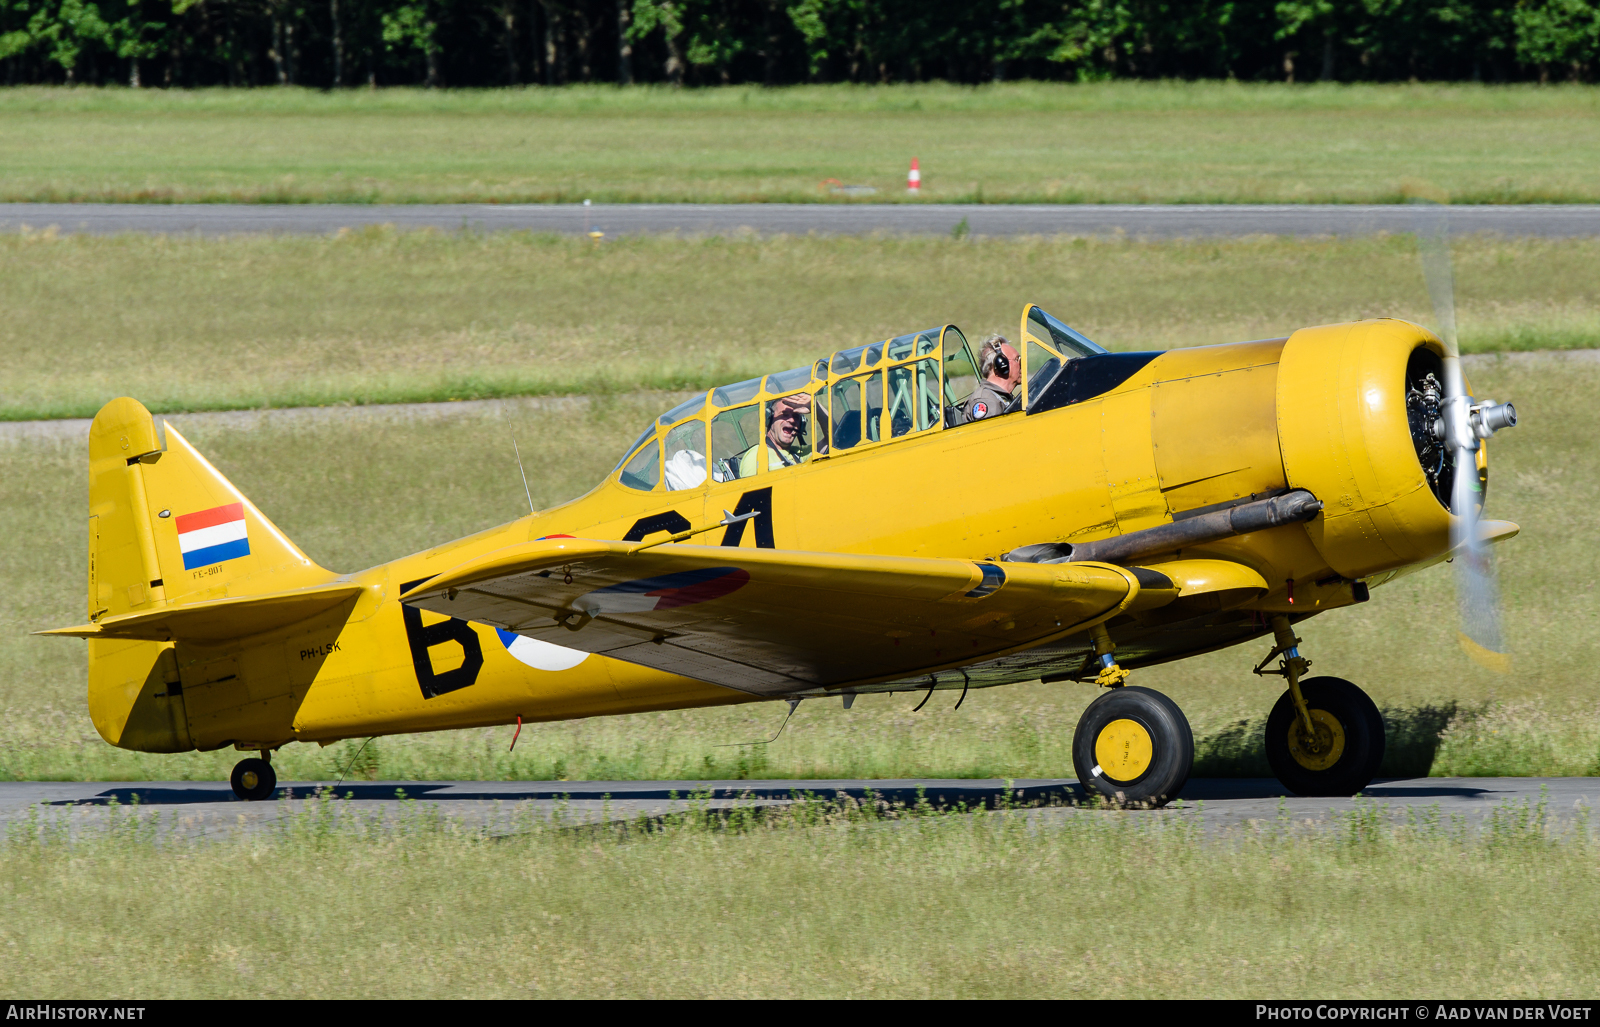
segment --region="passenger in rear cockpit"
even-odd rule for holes
[[[812,398],[809,394],[801,393],[769,402],[767,408],[768,430],[762,442],[741,454],[738,469],[738,477],[745,478],[757,473],[760,450],[766,450],[769,471],[801,463],[809,452],[807,437],[807,425],[810,417]]]
[[[988,337],[982,345],[978,360],[979,384],[961,409],[966,422],[997,416],[1007,412],[1020,380],[1022,371],[1020,355],[1003,336],[996,334]]]

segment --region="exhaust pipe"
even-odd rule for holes
[[[999,557],[1004,562],[1055,563],[1090,561],[1121,564],[1155,555],[1253,532],[1313,519],[1324,505],[1308,491],[1295,490],[1277,497],[1247,503],[1208,513],[1195,513],[1167,524],[1087,543],[1040,543],[1023,546]]]

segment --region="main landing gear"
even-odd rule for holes
[[[1275,646],[1254,673],[1283,675],[1289,685],[1267,718],[1264,750],[1274,774],[1289,791],[1302,796],[1350,796],[1366,787],[1377,774],[1385,753],[1385,727],[1375,702],[1353,683],[1334,677],[1303,678],[1311,662],[1299,654],[1299,642],[1285,616],[1273,617]],[[1090,793],[1122,805],[1159,807],[1177,796],[1187,780],[1195,754],[1191,729],[1181,710],[1171,699],[1151,689],[1124,685],[1129,672],[1116,664],[1113,643],[1102,626],[1092,630],[1101,669],[1095,683],[1108,689],[1085,709],[1073,739],[1073,762],[1080,784]],[[1281,657],[1276,669],[1266,666]]]
[[[272,797],[276,788],[276,775],[270,763],[271,750],[262,748],[260,758],[247,758],[240,761],[233,769],[230,780],[233,791],[242,801],[258,801]]]
[[[1176,703],[1157,691],[1137,686],[1119,686],[1098,697],[1084,712],[1073,739],[1073,760],[1078,779],[1087,791],[1123,805],[1160,806],[1173,799],[1187,782],[1194,755],[1191,728]]]
[[[1275,776],[1289,790],[1300,796],[1350,796],[1366,787],[1379,771],[1386,749],[1385,729],[1379,710],[1369,696],[1351,682],[1333,677],[1301,678],[1311,663],[1302,656],[1286,616],[1273,617],[1275,646],[1254,673],[1282,675],[1289,688],[1278,700],[1268,718],[1265,733],[1265,753]],[[1267,663],[1281,656],[1279,667],[1267,670]]]
[[[1102,668],[1096,682],[1109,690],[1091,703],[1079,721],[1073,743],[1073,763],[1080,784],[1092,794],[1120,804],[1156,807],[1174,799],[1187,781],[1194,756],[1192,731],[1180,708],[1165,695],[1144,687],[1123,685],[1129,673],[1114,661],[1114,646],[1103,627],[1094,628],[1095,649]]]

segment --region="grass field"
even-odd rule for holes
[[[1154,822],[1118,812],[948,814],[807,809],[768,822],[738,817],[725,829],[689,814],[655,832],[526,829],[498,838],[450,830],[419,810],[377,830],[323,802],[288,817],[277,835],[205,843],[157,842],[149,815],[130,810],[112,830],[68,838],[48,820],[17,826],[0,846],[0,990],[34,999],[568,997],[739,998],[1390,998],[1397,995],[1550,999],[1590,997],[1600,965],[1600,853],[1584,821],[1557,827],[1540,805],[1501,808],[1481,831],[1425,812],[1397,825],[1368,805],[1319,835],[1279,823],[1206,841],[1194,821]]]
[[[1014,334],[1024,302],[1035,300],[1112,349],[1155,349],[1282,335],[1302,326],[1386,314],[1433,323],[1411,236],[1168,242],[1070,239],[834,238],[632,238],[603,244],[521,234],[466,235],[372,229],[341,238],[247,236],[227,239],[61,236],[43,232],[0,236],[0,420],[88,416],[113,395],[134,394],[158,411],[701,388],[804,363],[837,349],[952,320],[977,337],[994,329]],[[1600,346],[1600,240],[1515,240],[1470,236],[1455,243],[1463,345],[1470,351]]]
[[[1519,521],[1524,534],[1501,547],[1508,632],[1518,658],[1516,673],[1503,678],[1475,668],[1456,648],[1451,578],[1442,567],[1384,587],[1364,606],[1328,614],[1301,627],[1315,672],[1344,676],[1365,686],[1388,712],[1392,747],[1385,774],[1600,774],[1600,706],[1592,653],[1600,640],[1599,561],[1591,536],[1600,490],[1599,363],[1538,356],[1489,363],[1472,371],[1479,393],[1516,401],[1523,423],[1493,442],[1489,513]],[[245,428],[174,418],[174,423],[316,560],[336,570],[354,570],[513,518],[526,508],[505,426],[515,424],[540,508],[581,492],[606,472],[642,422],[671,402],[665,396],[518,402],[419,419],[359,409],[295,416],[244,415]],[[365,755],[357,776],[392,778],[569,779],[903,777],[1048,777],[1069,775],[1072,725],[1095,691],[1089,686],[1033,684],[974,692],[958,712],[946,693],[915,714],[916,696],[863,696],[848,713],[824,699],[803,703],[781,740],[769,746],[715,748],[772,734],[785,709],[778,703],[529,726],[511,755],[508,731],[489,730],[379,739]],[[84,465],[82,443],[16,439],[0,443],[1,570],[8,587],[0,596],[0,778],[222,780],[237,753],[146,756],[112,749],[95,735],[84,709],[84,646],[75,640],[34,638],[25,632],[82,620]],[[1263,653],[1249,646],[1138,673],[1135,680],[1170,693],[1187,711],[1200,742],[1196,774],[1266,776],[1259,725],[1280,687],[1247,671]],[[330,747],[289,746],[276,759],[284,779],[333,778],[349,763],[357,742]]]
[[[1599,197],[1600,135],[1600,90],[1582,86],[1283,86],[1228,83],[1122,83],[1067,85],[1017,83],[973,88],[950,86],[739,88],[684,91],[585,87],[464,92],[424,91],[21,89],[0,90],[0,201],[480,202],[722,202],[827,200],[819,185],[829,178],[878,188],[873,201],[902,202],[910,157],[922,160],[924,202],[1388,203],[1421,189],[1442,189],[1459,202],[1595,202]]]

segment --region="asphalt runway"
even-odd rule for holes
[[[399,228],[484,231],[519,230],[573,234],[598,231],[610,236],[650,233],[725,234],[741,232],[809,234],[947,234],[964,221],[973,235],[1114,235],[1159,238],[1268,234],[1312,236],[1414,231],[1418,209],[1409,206],[1301,205],[1047,205],[799,204],[477,205],[85,204],[0,204],[0,231],[43,230],[97,234],[128,232],[216,235],[243,233],[327,233],[369,225],[391,224]],[[1448,220],[1453,233],[1489,232],[1517,236],[1571,237],[1600,235],[1600,205],[1451,206]]]
[[[21,826],[31,818],[77,833],[107,826],[117,817],[156,815],[156,833],[198,838],[291,829],[330,809],[335,817],[358,817],[394,829],[403,829],[409,818],[441,818],[462,829],[506,835],[552,819],[573,826],[653,818],[684,811],[693,803],[710,810],[782,808],[805,796],[827,799],[872,797],[909,806],[924,801],[937,808],[992,807],[1005,795],[1012,804],[1045,806],[1027,813],[1041,827],[1062,823],[1069,817],[1111,815],[1163,821],[1198,819],[1208,834],[1247,830],[1254,826],[1288,826],[1314,830],[1337,826],[1338,815],[1372,803],[1393,817],[1436,814],[1445,822],[1456,815],[1475,826],[1497,811],[1512,813],[1544,802],[1552,824],[1569,825],[1600,798],[1600,778],[1422,778],[1374,782],[1361,799],[1291,797],[1272,779],[1202,779],[1189,782],[1178,801],[1161,810],[1112,811],[1072,808],[1086,797],[1074,779],[1019,780],[1008,783],[996,780],[878,780],[523,782],[344,782],[332,793],[340,798],[323,809],[306,800],[335,782],[282,782],[276,800],[250,803],[238,800],[225,782],[138,782],[134,783],[0,782],[0,830]]]

